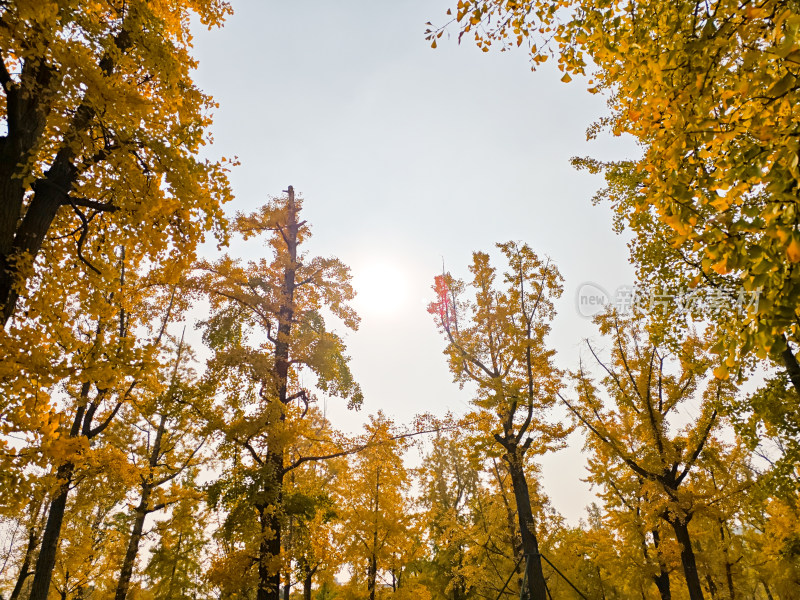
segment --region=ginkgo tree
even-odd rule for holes
[[[465,576],[465,554],[470,543],[469,536],[470,514],[468,508],[478,486],[479,472],[476,459],[470,455],[469,438],[462,430],[439,432],[430,444],[430,449],[417,473],[420,490],[419,500],[423,508],[421,519],[426,529],[430,547],[428,561],[430,585],[439,595],[456,600],[464,600],[467,596],[469,582]]]
[[[31,600],[42,600],[48,595],[70,493],[86,472],[96,468],[129,474],[124,438],[116,429],[124,408],[129,406],[140,393],[156,393],[163,383],[159,378],[160,352],[168,323],[186,306],[166,287],[149,278],[153,273],[145,269],[143,254],[120,254],[111,257],[118,280],[113,291],[89,284],[80,292],[86,303],[78,304],[68,295],[53,303],[53,310],[64,313],[64,321],[50,332],[45,342],[28,353],[6,355],[0,380],[6,411],[2,423],[3,434],[14,435],[19,445],[17,451],[3,456],[8,459],[4,473],[10,484],[5,490],[6,506],[13,507],[32,487],[43,485],[49,496],[46,523],[41,539],[32,581]],[[39,369],[42,377],[29,376]]]
[[[589,91],[606,95],[610,112],[589,130],[590,137],[605,129],[616,135],[631,135],[642,147],[642,156],[629,162],[637,190],[614,201],[613,209],[632,228],[642,251],[636,258],[642,278],[695,286],[716,285],[727,280],[733,283],[732,300],[741,293],[759,295],[759,302],[747,306],[740,318],[719,321],[718,351],[727,359],[722,368],[733,370],[752,353],[760,357],[771,356],[786,363],[796,388],[800,392],[800,372],[792,346],[800,343],[797,298],[800,293],[800,235],[797,208],[800,173],[798,133],[800,97],[800,11],[794,3],[777,0],[742,2],[727,0],[459,0],[450,14],[460,36],[471,36],[482,49],[522,47],[529,52],[535,65],[555,56],[567,82],[574,74],[586,74]],[[430,27],[427,35],[434,41],[448,28]],[[672,252],[674,260],[664,266],[664,255]]]
[[[214,503],[225,508],[229,554],[216,562],[224,586],[240,588],[254,565],[256,569],[257,600],[278,600],[282,562],[283,486],[285,474],[311,458],[302,455],[287,463],[286,449],[302,432],[309,405],[314,401],[313,390],[303,385],[301,374],[313,377],[317,390],[346,399],[350,407],[359,407],[363,396],[349,369],[343,340],[326,327],[323,311],[328,311],[354,330],[359,319],[348,303],[354,296],[348,268],[336,258],[308,257],[301,247],[311,234],[307,222],[301,219],[302,201],[290,186],[284,196],[272,199],[256,213],[237,216],[235,228],[245,239],[261,235],[270,255],[245,265],[227,256],[198,268],[198,287],[204,290],[211,303],[211,314],[206,323],[205,339],[215,354],[209,363],[209,376],[219,378],[223,401],[207,417],[224,438],[221,453],[234,466],[211,487]]]
[[[341,507],[337,505],[335,490],[342,485],[347,464],[344,451],[341,456],[330,457],[324,460],[309,460],[290,471],[284,482],[284,517],[287,533],[284,595],[289,594],[294,583],[302,584],[304,600],[311,600],[313,583],[321,577],[331,577],[340,569],[342,558],[341,544],[335,535],[341,519]],[[336,452],[334,441],[340,438],[334,430],[330,422],[319,408],[312,405],[304,419],[304,431],[295,436],[293,443],[287,449],[287,461],[291,465],[300,457],[326,456]]]
[[[545,339],[555,312],[553,301],[561,295],[561,277],[555,265],[547,259],[541,259],[527,244],[509,243],[497,244],[506,264],[506,270],[499,274],[486,253],[475,251],[470,269],[473,278],[468,284],[447,274],[436,277],[434,288],[438,299],[428,307],[447,342],[445,353],[456,381],[476,385],[474,418],[482,432],[482,446],[490,453],[500,452],[508,470],[515,498],[529,595],[532,600],[546,600],[546,589],[525,467],[527,456],[544,453],[561,445],[569,430],[561,424],[547,421],[547,410],[557,402],[556,394],[561,384],[561,374],[552,363],[554,351],[547,347]]]
[[[342,524],[340,534],[343,541],[345,562],[350,566],[351,578],[350,585],[363,591],[354,595],[376,600],[380,583],[391,584],[393,591],[399,590],[402,570],[407,563],[414,540],[412,515],[409,510],[408,492],[411,481],[410,473],[403,463],[403,456],[408,448],[408,440],[396,434],[392,420],[380,412],[375,416],[371,416],[365,428],[370,444],[367,450],[353,455],[348,472],[339,485],[338,495]]]
[[[195,17],[208,27],[219,26],[231,7],[223,0],[180,1],[167,4],[135,0],[118,3],[85,2],[78,0],[25,1],[5,3],[0,10],[0,83],[2,87],[0,155],[0,321],[4,326],[16,311],[18,298],[52,294],[53,290],[35,285],[30,279],[38,269],[61,271],[60,293],[68,284],[71,274],[62,267],[72,263],[91,264],[86,252],[92,247],[115,248],[130,229],[137,232],[136,243],[156,262],[172,249],[187,266],[205,232],[222,224],[221,203],[231,198],[223,163],[200,160],[196,154],[205,142],[213,100],[194,86],[190,72],[197,64],[191,55],[190,17]],[[100,236],[96,224],[105,224],[105,234]],[[104,271],[100,265],[90,265],[99,274]]]
[[[151,514],[158,513],[178,503],[191,504],[191,497],[200,495],[195,486],[182,486],[179,480],[195,469],[203,458],[200,453],[209,435],[202,430],[207,424],[197,417],[213,399],[213,381],[199,381],[193,378],[191,370],[187,365],[189,352],[182,336],[174,351],[173,364],[166,364],[161,376],[167,383],[157,394],[140,398],[131,412],[133,436],[130,451],[131,461],[138,472],[138,479],[135,494],[136,501],[129,513],[131,524],[126,540],[127,544],[114,595],[115,600],[125,600],[129,592],[145,531],[145,522]]]
[[[610,401],[599,391],[588,371],[582,368],[575,374],[576,400],[559,395],[588,435],[587,444],[611,459],[604,471],[595,471],[593,479],[612,489],[616,487],[625,496],[632,485],[634,495],[646,499],[646,512],[642,516],[650,532],[655,531],[654,517],[667,523],[680,547],[680,558],[690,600],[703,600],[704,594],[689,525],[698,513],[724,495],[739,495],[745,490],[736,483],[730,489],[700,492],[695,488],[700,468],[714,442],[714,433],[720,426],[719,406],[737,392],[728,381],[710,376],[714,363],[698,336],[688,336],[677,354],[672,356],[655,342],[646,329],[646,318],[638,312],[626,317],[611,309],[596,318],[602,332],[610,337],[611,343],[610,360],[604,361],[592,350],[604,374],[602,382]],[[678,411],[688,402],[695,402],[697,414],[683,427],[677,429]]]

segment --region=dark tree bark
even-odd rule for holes
[[[661,600],[670,600],[672,599],[669,573],[664,564],[660,554],[660,535],[656,529],[652,529],[652,534],[658,562],[660,570],[659,573],[653,576],[653,580],[659,592]]]
[[[767,596],[768,600],[774,600],[774,598],[768,585],[765,580],[761,580],[761,583],[764,589]]]
[[[155,507],[150,506],[150,499],[154,488],[157,484],[153,480],[152,474],[161,457],[161,448],[163,436],[166,430],[166,415],[162,414],[148,462],[150,470],[148,476],[140,483],[140,501],[134,512],[134,520],[120,574],[115,594],[115,600],[125,600],[127,595],[147,515],[155,511]]]
[[[538,542],[535,532],[535,522],[533,517],[528,486],[521,458],[521,454],[518,450],[513,452],[509,451],[504,457],[508,466],[517,507],[517,512],[523,552],[526,557],[527,570],[526,577],[528,584],[528,597],[532,600],[547,600],[547,590],[540,557]]]
[[[31,514],[32,520],[28,532],[28,542],[22,564],[14,587],[8,600],[18,600],[27,579],[31,574],[30,570],[34,554],[39,544],[39,540],[41,532],[40,513],[43,504],[40,501]]]
[[[40,551],[37,561],[31,591],[30,600],[47,600],[53,570],[55,565],[61,530],[74,469],[74,464],[67,463],[58,468],[57,475],[58,479],[61,483],[57,493],[51,502]]]
[[[302,563],[304,568],[303,569],[304,576],[303,581],[303,596],[304,600],[311,600],[312,595],[312,591],[313,577],[317,569],[315,566],[312,570],[308,565],[308,561],[303,558]]]
[[[14,313],[18,297],[18,287],[25,277],[24,265],[20,260],[30,261],[36,258],[60,207],[70,204],[70,194],[80,174],[76,161],[80,136],[91,126],[96,116],[92,107],[84,102],[78,106],[60,141],[60,148],[42,177],[29,184],[24,183],[28,172],[20,172],[19,166],[30,162],[45,132],[53,101],[58,92],[59,72],[43,57],[38,60],[34,58],[23,61],[19,83],[13,82],[4,64],[0,64],[0,81],[5,91],[7,118],[7,134],[0,137],[0,326],[4,326]],[[124,54],[132,45],[132,38],[124,27],[109,40]],[[99,64],[104,74],[110,76],[117,66],[110,52],[104,55]],[[104,152],[100,151],[96,158],[104,159]],[[101,203],[94,203],[96,209],[102,209]],[[109,206],[104,209],[112,211],[117,208]],[[26,197],[31,200],[25,208]]]
[[[65,510],[75,465],[71,462],[66,462],[57,468],[57,479],[60,483],[59,487],[50,504],[47,520],[43,534],[41,548],[37,559],[31,591],[30,600],[47,600],[58,548]],[[86,405],[80,405],[76,411],[75,417],[69,434],[71,438],[77,438],[79,434],[87,432],[91,425],[92,410],[87,414]],[[81,398],[87,401],[91,385],[87,382],[82,385]]]
[[[307,573],[304,578],[303,595],[304,600],[311,600],[312,594],[312,583],[313,577],[311,573]]]
[[[370,560],[368,568],[368,577],[367,584],[368,586],[369,600],[375,600],[376,590],[377,566],[377,558],[374,550],[370,557]],[[374,540],[377,544],[377,539]],[[377,538],[376,534],[375,538]]]
[[[282,232],[289,260],[283,274],[280,305],[278,313],[278,330],[275,346],[275,359],[273,372],[278,401],[283,408],[288,402],[288,385],[290,362],[290,348],[294,309],[294,298],[296,282],[298,234],[301,224],[298,220],[298,214],[293,187],[289,186],[287,191],[288,195],[288,215],[286,227]],[[281,548],[281,536],[280,507],[282,503],[283,478],[285,474],[284,451],[283,447],[271,445],[265,461],[272,481],[266,481],[267,491],[274,503],[269,511],[267,506],[261,508],[262,526],[262,535],[270,531],[269,539],[262,538],[260,547],[258,600],[280,600],[280,570],[268,568],[267,563],[272,557],[279,556]],[[285,423],[285,412],[281,409],[280,424]]]
[[[667,520],[673,529],[677,540],[681,547],[681,561],[688,589],[690,600],[704,600],[704,597],[695,559],[688,527],[688,518],[683,520],[675,518]]]
[[[373,533],[373,540],[368,571],[367,585],[368,585],[369,600],[375,600],[376,590],[376,583],[378,567],[377,561],[378,541],[378,512],[380,508],[380,465],[378,465],[376,475],[376,489],[373,514],[375,515],[375,519]]]
[[[729,600],[736,600],[736,596],[733,579],[733,565],[730,560],[729,551],[729,547],[726,541],[726,527],[724,521],[720,520],[718,521],[719,525],[720,538],[724,547],[723,552],[725,559],[725,564],[726,582],[728,589]],[[730,541],[730,536],[727,537]]]
[[[798,395],[800,395],[800,366],[788,341],[785,335],[781,337],[785,347],[781,354],[787,373]]]

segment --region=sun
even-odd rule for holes
[[[360,268],[353,268],[353,284],[357,294],[354,303],[357,311],[363,314],[388,316],[399,312],[405,304],[408,298],[408,285],[407,278],[403,270],[387,262],[374,262],[365,264]]]

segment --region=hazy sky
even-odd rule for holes
[[[568,159],[576,155],[615,159],[633,156],[637,149],[629,140],[609,139],[586,142],[585,129],[605,111],[604,99],[588,94],[583,80],[564,84],[552,63],[532,74],[524,52],[485,53],[443,37],[435,51],[424,38],[425,21],[442,22],[449,2],[441,0],[337,0],[233,0],[235,13],[221,30],[196,30],[195,54],[201,63],[195,81],[218,101],[210,155],[238,156],[241,164],[231,175],[236,200],[228,212],[250,211],[291,184],[305,197],[304,216],[313,226],[312,253],[337,256],[350,265],[363,298],[355,303],[363,319],[359,331],[347,336],[354,371],[366,394],[362,412],[348,415],[332,398],[327,411],[336,426],[352,431],[379,408],[402,423],[421,411],[464,413],[471,397],[454,384],[441,351],[445,346],[424,306],[431,300],[430,285],[443,264],[456,276],[466,276],[472,250],[489,250],[499,241],[521,240],[555,261],[566,281],[550,340],[561,368],[576,367],[585,337],[597,337],[593,324],[576,311],[576,291],[584,282],[595,282],[610,291],[634,281],[624,240],[612,232],[609,206],[592,206],[591,198],[603,180],[573,170]],[[543,482],[555,508],[575,523],[592,497],[579,479],[585,476],[580,436],[575,435],[570,449],[544,459]],[[380,302],[374,283],[396,287],[391,300]],[[233,253],[256,252],[257,247],[234,245]]]

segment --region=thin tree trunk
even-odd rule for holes
[[[368,572],[368,584],[369,600],[375,600],[376,591],[377,565],[378,537],[378,512],[380,508],[380,465],[378,465],[376,471],[376,489],[373,512],[374,516],[373,541],[372,550]]]
[[[691,538],[688,529],[688,523],[679,519],[671,519],[669,522],[673,529],[677,540],[681,547],[681,560],[689,594],[690,600],[704,600],[701,584],[691,543]]]
[[[182,543],[182,531],[179,534],[175,555],[175,559],[172,566],[169,583],[168,590],[167,598],[173,598],[174,587],[175,583],[175,577],[177,569],[180,559],[180,555]]]
[[[303,584],[303,596],[304,600],[311,600],[312,592],[313,575],[316,568],[313,570],[307,568],[307,561],[304,579]]]
[[[122,567],[115,595],[115,600],[125,600],[127,595],[135,564],[146,518],[149,513],[148,506],[152,489],[151,485],[143,484],[140,501],[135,510],[134,517],[134,521]]]
[[[726,571],[726,579],[728,590],[730,600],[735,600],[735,590],[733,582],[732,566],[727,560],[725,565]]]
[[[535,532],[535,525],[530,502],[529,490],[520,457],[517,452],[508,452],[505,456],[511,478],[512,486],[517,506],[517,511],[523,550],[524,554],[527,558],[527,574],[528,596],[529,600],[547,600],[547,591],[545,579],[543,573],[538,543]]]
[[[671,594],[670,577],[661,557],[660,550],[660,535],[656,529],[651,530],[652,534],[658,562],[660,570],[658,574],[653,576],[653,580],[659,592],[661,600],[671,600]]]
[[[782,339],[785,345],[785,348],[781,354],[787,373],[798,395],[800,395],[800,365],[797,360],[785,335],[781,335]]]
[[[706,580],[709,591],[710,597],[711,595],[712,600],[717,600],[718,596],[717,595],[717,586],[710,574],[706,574]]]
[[[729,546],[725,540],[726,536],[725,533],[726,529],[725,524],[721,519],[718,520],[721,539],[723,546],[723,552],[725,559],[726,582],[728,588],[729,600],[734,600],[736,599],[733,579],[732,566],[729,555]]]
[[[43,504],[39,501],[38,505],[32,515],[32,522],[28,532],[28,542],[23,560],[14,589],[12,591],[9,600],[17,600],[21,593],[25,582],[31,573],[30,568],[33,560],[33,556],[39,544],[40,524],[40,512]]]
[[[764,589],[767,596],[768,600],[774,600],[774,598],[766,581],[762,580],[760,581]]]
[[[291,591],[292,581],[291,561],[288,561],[286,568],[284,589],[283,596],[283,600],[289,600]],[[288,523],[288,527],[286,532],[284,544],[285,548],[287,548],[287,552],[291,553],[293,529],[293,518],[290,514]],[[290,483],[294,483],[294,471],[290,478]]]
[[[134,521],[115,594],[115,600],[125,600],[127,595],[137,556],[146,517],[153,510],[149,505],[154,486],[153,479],[153,473],[161,457],[161,447],[166,428],[167,417],[165,412],[161,417],[151,452],[148,461],[149,472],[146,479],[141,482],[141,488],[140,501],[135,510]],[[175,368],[177,373],[180,357],[181,347],[179,347]]]
[[[71,461],[58,466],[57,475],[57,480],[61,482],[58,490],[50,505],[39,555],[37,559],[31,591],[29,600],[47,600],[58,548],[66,505],[74,470],[74,465]],[[70,432],[70,438],[76,438],[80,432],[84,420],[85,406],[78,406]],[[81,390],[81,399],[87,399],[90,389],[90,383],[84,383]]]

